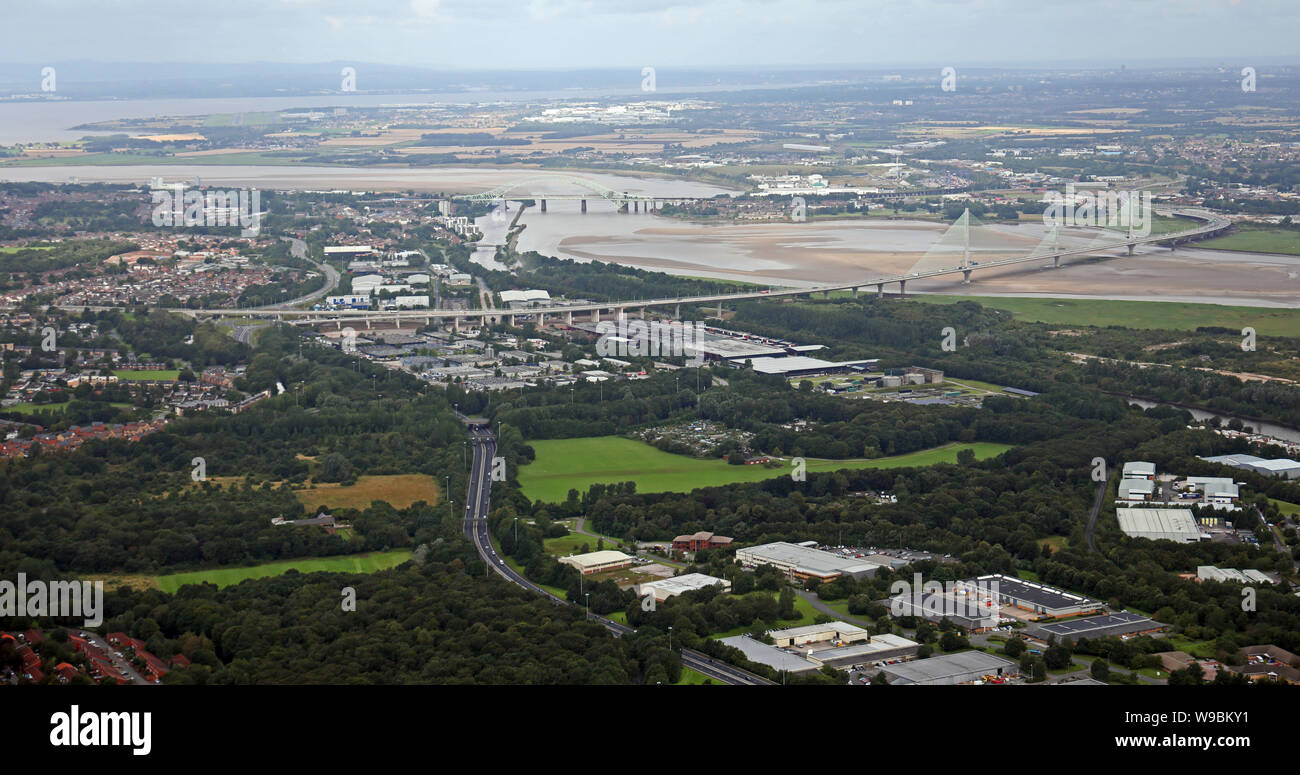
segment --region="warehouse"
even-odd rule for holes
[[[1203,537],[1190,509],[1138,508],[1117,508],[1117,518],[1121,531],[1133,538],[1145,538],[1151,540],[1169,540],[1181,543],[1191,543],[1200,541]]]
[[[874,360],[864,360],[837,362],[832,362],[810,357],[793,355],[784,357],[759,357],[747,359],[755,372],[763,374],[772,374],[788,377],[811,376],[845,372],[856,366],[867,368],[874,366],[878,361]]]
[[[873,576],[882,566],[876,563],[804,546],[783,542],[775,542],[758,546],[736,550],[736,559],[744,566],[750,568],[765,565],[776,567],[788,577],[804,580],[815,578],[822,581],[829,581],[844,575],[857,579]]]
[[[986,676],[1001,678],[1018,675],[1018,664],[1002,657],[977,651],[967,651],[883,666],[881,670],[891,685],[953,685],[980,682]]]
[[[771,631],[767,633],[777,647],[799,648],[813,644],[824,643],[839,646],[870,639],[870,633],[861,627],[842,622],[835,621],[825,623]]]
[[[1141,461],[1136,461],[1125,463],[1123,467],[1123,479],[1154,479],[1156,472],[1156,467],[1154,463]]]
[[[1265,475],[1274,476],[1290,479],[1300,478],[1300,462],[1288,459],[1264,459],[1256,456],[1244,454],[1225,455],[1199,458],[1208,462],[1217,463],[1260,473]]]
[[[997,573],[962,582],[967,587],[980,592],[986,592],[997,598],[998,603],[1047,617],[1062,617],[1102,610],[1103,605],[1099,602],[1046,585],[1012,578]]]
[[[806,672],[819,669],[819,664],[803,657],[764,643],[746,635],[740,635],[719,639],[722,644],[739,649],[749,661],[765,665],[779,671],[794,673]]]
[[[618,551],[610,550],[604,550],[559,558],[559,562],[574,567],[585,575],[629,566],[635,562],[635,558]]]
[[[991,608],[981,608],[968,597],[944,592],[925,592],[917,599],[916,595],[904,593],[891,598],[888,602],[891,614],[898,617],[909,616],[920,617],[935,624],[944,620],[967,632],[977,633],[997,628],[1001,622],[1000,614]]]
[[[1151,633],[1163,630],[1167,626],[1148,617],[1128,612],[1114,613],[1059,622],[1032,625],[1027,631],[1030,635],[1044,640],[1053,635],[1059,642],[1067,638],[1075,642],[1082,638],[1094,639],[1111,636],[1117,637],[1127,635]]]
[[[1251,584],[1255,583],[1274,584],[1275,580],[1257,569],[1240,570],[1233,568],[1221,568],[1203,565],[1197,567],[1197,581],[1212,581],[1224,583],[1230,583]]]
[[[678,576],[647,582],[639,585],[635,591],[641,599],[653,594],[656,601],[661,602],[671,597],[712,586],[719,586],[721,592],[730,591],[731,581],[699,573],[689,573]]]
[[[1152,480],[1132,478],[1133,479],[1122,479],[1118,486],[1118,499],[1128,501],[1144,501],[1151,500],[1155,492],[1156,482]]]
[[[920,643],[895,635],[886,633],[870,636],[867,640],[843,646],[808,651],[807,655],[808,659],[830,667],[841,667],[858,664],[875,663],[887,660],[912,658],[916,655],[920,647]]]

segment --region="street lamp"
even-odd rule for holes
[[[585,593],[586,607],[586,616],[589,620],[590,616],[590,605],[589,603],[590,593]]]

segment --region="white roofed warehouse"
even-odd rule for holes
[[[1129,537],[1153,540],[1169,540],[1181,543],[1191,543],[1201,541],[1203,537],[1191,509],[1140,508],[1118,508],[1116,511],[1120,529]]]
[[[558,562],[569,565],[579,570],[582,574],[586,575],[603,571],[626,567],[636,562],[635,558],[615,550],[604,550],[559,558]]]
[[[736,550],[736,558],[743,566],[750,567],[769,565],[777,568],[789,578],[805,580],[812,578],[827,582],[843,575],[855,578],[872,577],[883,566],[878,563],[786,542],[774,542],[768,544]]]

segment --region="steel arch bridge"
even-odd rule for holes
[[[480,193],[454,196],[453,199],[471,202],[494,202],[509,198],[518,199],[578,199],[601,198],[621,205],[635,201],[645,202],[666,199],[678,200],[683,197],[657,197],[616,191],[586,178],[569,175],[537,175],[518,180]],[[584,189],[589,193],[519,193],[520,190],[539,184],[554,184],[565,183]]]

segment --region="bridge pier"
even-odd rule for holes
[[[541,198],[540,203],[540,210],[543,214],[547,212],[547,200]]]
[[[969,285],[971,281],[970,278],[971,278],[972,270],[966,268],[963,272],[963,279],[962,284]]]
[[[680,304],[676,304],[674,308],[673,319],[676,320],[680,320],[681,316],[680,309]]]
[[[858,297],[859,289],[858,287],[853,287],[852,290],[852,295],[855,299]]]
[[[537,327],[540,328],[545,325],[545,312],[538,312],[538,318]]]
[[[341,321],[335,321],[336,325],[336,330],[341,330],[342,328]]]
[[[906,280],[899,280],[900,288],[900,297],[905,296],[905,288]]]
[[[625,200],[619,205],[618,210],[618,214],[628,214],[629,210],[628,202]]]
[[[877,298],[883,298],[885,294],[884,289],[884,283],[878,283],[876,287],[877,287]]]
[[[366,319],[366,326],[367,330],[373,329],[372,328],[372,319],[368,316]]]
[[[720,321],[723,317],[723,306],[721,301],[719,300],[717,310],[717,316]]]
[[[565,321],[567,325],[572,326],[573,322],[573,311],[566,311],[565,316],[566,314],[566,321]]]
[[[1134,251],[1135,245],[1131,243],[1127,246],[1127,255],[1130,256],[1134,255]]]
[[[580,211],[582,214],[586,214],[588,210],[587,205],[587,200],[582,198],[581,203]]]
[[[1060,269],[1060,255],[1053,255],[1053,269]]]
[[[829,299],[830,292],[828,289],[827,291],[823,291],[823,299]]]
[[[633,213],[639,214],[640,210],[639,201],[633,201]]]

